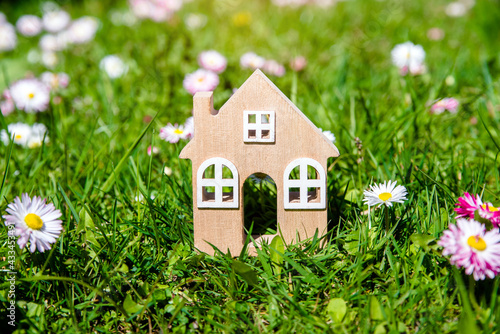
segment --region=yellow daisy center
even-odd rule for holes
[[[183,134],[183,130],[177,129],[176,130],[175,128],[174,133],[179,135],[182,134]]]
[[[204,81],[204,77],[201,77],[196,80],[201,83],[202,82]]]
[[[22,135],[18,134],[16,134],[15,137],[16,140],[18,140],[22,138]]]
[[[484,251],[487,247],[485,240],[478,236],[470,236],[467,241],[467,244],[471,247],[477,249],[475,250]]]
[[[410,52],[407,52],[406,55],[406,59],[410,59],[411,55]]]
[[[385,202],[386,201],[390,199],[391,197],[392,199],[392,194],[388,192],[383,192],[385,193],[382,193],[378,195],[379,199]]]
[[[492,206],[488,206],[488,208],[490,212],[494,212],[499,211],[499,208],[497,207]],[[483,204],[482,207],[485,211],[487,209],[486,206],[486,204]]]
[[[33,148],[40,147],[42,145],[41,141],[34,141],[28,144],[29,148]]]
[[[43,226],[43,222],[41,218],[37,215],[32,213],[30,213],[25,216],[24,220],[28,227],[35,230],[40,230]]]
[[[35,95],[34,93],[29,93],[28,95],[29,99],[33,99]]]

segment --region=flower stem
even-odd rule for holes
[[[476,311],[479,311],[480,309],[475,296],[475,281],[473,277],[473,275],[469,275],[469,290],[468,288],[469,298],[470,300],[472,305]]]
[[[386,207],[384,208],[385,218],[385,227],[386,235],[388,235],[389,231],[389,211],[388,207]]]

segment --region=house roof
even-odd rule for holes
[[[253,73],[229,99],[221,108],[218,113],[213,110],[212,92],[206,92],[196,93],[194,97],[195,105],[195,113],[194,117],[195,127],[195,136],[180,153],[180,158],[192,158],[196,153],[194,152],[197,140],[202,140],[206,138],[203,134],[199,134],[200,130],[207,131],[213,131],[213,128],[203,127],[199,124],[203,121],[200,117],[208,117],[203,114],[197,115],[196,113],[197,105],[203,98],[203,108],[210,108],[210,112],[211,116],[220,116],[233,111],[237,107],[241,108],[242,106],[246,107],[245,103],[238,103],[245,98],[243,97],[256,87],[263,87],[264,90],[271,90],[280,98],[299,116],[302,121],[309,125],[311,131],[316,132],[319,144],[322,148],[322,151],[327,152],[327,156],[334,157],[339,156],[339,152],[336,146],[299,110],[287,96],[283,94],[279,88],[261,71],[257,68]],[[256,96],[265,93],[260,91]],[[214,134],[210,132],[209,134],[213,136]],[[198,108],[202,107],[198,104]]]

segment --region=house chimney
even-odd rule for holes
[[[193,101],[194,107],[194,111],[193,111],[195,118],[202,119],[206,118],[209,115],[217,115],[218,111],[213,109],[213,92],[197,92],[194,96]]]

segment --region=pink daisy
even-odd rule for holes
[[[1,98],[0,99],[0,109],[3,116],[6,116],[10,114],[14,111],[15,107],[13,100],[8,89],[6,89],[3,93]]]
[[[159,152],[159,148],[155,146],[150,146],[152,145],[148,146],[147,151],[147,153],[150,157],[153,154],[158,154]]]
[[[278,77],[282,77],[285,73],[285,67],[281,64],[274,60],[268,60],[264,62],[263,71],[271,75],[273,75]]]
[[[69,84],[70,79],[68,75],[64,72],[56,73],[48,72],[48,71],[41,74],[40,78],[43,83],[44,83],[53,90],[55,90],[61,88],[67,88]]]
[[[459,197],[458,201],[460,202],[456,204],[459,208],[454,208],[458,215],[455,218],[467,217],[474,220],[474,212],[479,209],[482,204],[483,204],[478,194],[474,199],[468,192],[465,192],[463,197]]]
[[[488,220],[496,227],[500,227],[500,209],[496,207],[491,203],[483,203],[479,195],[475,195],[475,198],[466,192],[463,197],[459,197],[457,205],[459,207],[454,209],[457,213],[456,218],[466,218],[475,219],[475,212],[478,211],[480,217]]]
[[[307,61],[305,57],[301,56],[298,56],[291,60],[290,65],[293,71],[299,72],[303,70],[306,66],[307,65]]]
[[[222,73],[226,69],[227,63],[226,58],[218,52],[214,50],[207,51],[202,51],[198,57],[198,62],[201,67],[207,70],[214,72],[218,74]]]
[[[498,207],[494,207],[491,203],[485,203],[480,206],[478,210],[479,214],[480,217],[488,220],[496,227],[500,227],[500,211]]]
[[[45,111],[48,108],[50,100],[50,88],[38,79],[21,79],[11,85],[10,92],[11,97],[18,109],[23,110],[28,113],[32,113]]]
[[[447,110],[451,113],[456,113],[459,104],[458,100],[457,100],[453,98],[445,98],[440,100],[433,104],[431,108],[431,112],[436,114],[440,114],[446,110]]]
[[[183,86],[189,93],[193,95],[197,92],[201,92],[212,91],[216,88],[219,83],[219,79],[217,74],[213,73],[213,72],[202,69],[198,69],[198,70],[192,73],[186,75],[183,81]]]
[[[500,272],[500,234],[497,229],[486,231],[485,226],[475,220],[459,219],[456,226],[450,223],[450,229],[445,231],[437,244],[444,247],[443,255],[451,255],[450,262],[458,268],[465,268],[465,273],[469,275],[473,274],[475,280],[484,280],[486,277],[493,278]]]

